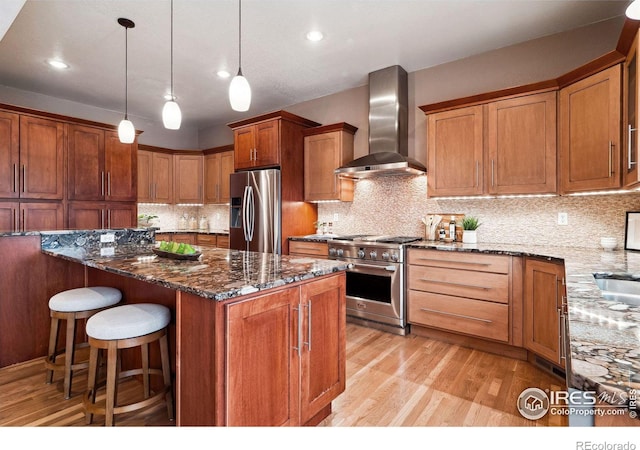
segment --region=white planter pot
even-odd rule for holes
[[[464,243],[473,244],[477,243],[477,231],[475,230],[463,230],[462,241]]]

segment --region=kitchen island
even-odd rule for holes
[[[62,232],[42,236],[44,255],[84,266],[86,285],[111,285],[121,290],[126,303],[155,302],[169,306],[173,313],[170,335],[174,352],[172,363],[175,369],[176,416],[178,425],[187,426],[197,425],[260,426],[317,424],[331,412],[331,403],[345,388],[345,264],[333,261],[202,247],[202,255],[196,260],[177,260],[155,256],[148,242],[112,246],[107,257],[100,245],[86,246],[84,238],[69,238]]]

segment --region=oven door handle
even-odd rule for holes
[[[360,267],[370,268],[387,271],[394,272],[398,269],[395,265],[380,266],[382,265],[376,265],[357,263],[353,263],[353,267],[355,268]]]

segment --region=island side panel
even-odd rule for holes
[[[177,298],[177,373],[176,380],[177,400],[176,405],[178,426],[208,426],[223,425],[224,407],[223,399],[224,395],[224,328],[222,303],[179,291]]]
[[[80,265],[42,254],[39,234],[30,236],[12,236],[0,237],[0,253],[3,259],[0,272],[0,367],[3,367],[45,356],[48,348],[50,317],[48,305],[49,298],[55,294],[65,290],[84,286],[84,268]],[[60,332],[60,342],[64,342],[66,332],[62,326]],[[79,329],[77,335],[78,342],[83,338],[82,333],[83,329]]]

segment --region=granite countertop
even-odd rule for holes
[[[120,245],[114,248],[115,254],[110,257],[100,256],[99,248],[89,249],[78,247],[64,247],[41,250],[46,254],[76,262],[91,267],[194,294],[206,298],[219,301],[230,299],[304,280],[346,270],[347,263],[337,261],[222,249],[202,248],[202,255],[195,261],[169,259],[156,256],[152,251],[153,245]]]
[[[333,239],[339,235],[319,234],[314,235],[300,236],[290,236],[288,239],[291,241],[316,242],[326,242]]]
[[[155,232],[159,234],[188,234],[192,233],[197,234],[206,234],[225,235],[229,235],[229,230],[200,230],[198,229],[194,230],[188,229],[190,230],[166,229],[155,229]]]
[[[564,261],[569,312],[569,335],[571,351],[569,385],[582,390],[596,390],[600,396],[605,391],[614,402],[626,397],[625,390],[631,388],[640,389],[640,307],[605,299],[594,280],[594,273],[618,278],[639,280],[640,276],[640,253],[622,250],[606,251],[595,248],[550,247],[530,245],[438,243],[421,241],[409,244],[408,248],[431,248],[444,251],[474,252],[520,256],[542,257],[551,260]]]

